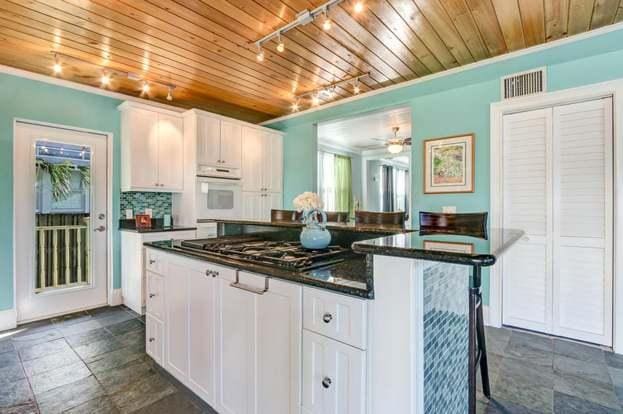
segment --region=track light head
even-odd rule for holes
[[[146,81],[144,81],[142,86],[141,89],[142,93],[144,94],[148,94],[150,90],[150,86],[148,82]]]
[[[320,100],[318,94],[319,93],[314,93],[316,94],[312,95],[312,106],[318,106],[320,104]]]
[[[172,94],[173,90],[173,86],[168,86],[168,92],[166,98],[167,101],[173,101],[173,96]]]
[[[260,43],[257,44],[258,52],[256,58],[258,62],[263,62],[265,57],[264,52]]]
[[[58,59],[58,55],[55,54],[54,57],[55,62],[53,66],[53,71],[55,75],[60,75],[62,71],[62,67]]]
[[[363,1],[357,1],[354,6],[354,12],[356,13],[360,13],[363,11],[364,7]]]
[[[102,87],[106,87],[110,85],[111,80],[111,76],[105,71],[104,71],[100,79],[100,80]]]
[[[281,35],[279,32],[278,37],[278,44],[276,48],[276,50],[280,53],[284,52],[285,48],[285,45],[281,37]]]

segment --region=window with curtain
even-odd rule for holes
[[[409,209],[408,202],[408,188],[409,184],[408,179],[408,170],[406,169],[391,165],[381,165],[381,207],[384,212],[404,211],[408,213]]]
[[[351,212],[353,204],[352,185],[352,163],[350,157],[323,151],[318,151],[318,192],[323,202],[324,208],[328,211]]]

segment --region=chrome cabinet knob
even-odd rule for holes
[[[151,337],[150,339],[149,337],[149,341],[150,343],[155,341],[155,338]]]
[[[149,298],[153,298],[158,295],[151,293],[149,294]]]
[[[324,322],[328,324],[329,323],[331,322],[333,318],[332,314],[328,313],[325,313],[322,318]]]
[[[156,263],[156,260],[152,259],[150,259],[149,262],[150,265]]]
[[[93,230],[96,232],[102,232],[106,230],[106,227],[102,225],[99,226]]]
[[[332,380],[328,377],[324,377],[322,381],[322,386],[326,389],[327,389],[331,386],[332,382]]]

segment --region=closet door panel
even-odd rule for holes
[[[503,157],[503,182],[504,196],[503,203],[504,227],[521,229],[526,232],[525,237],[508,253],[503,262],[503,324],[544,332],[551,332],[552,295],[551,248],[551,165],[550,161],[552,124],[552,109],[545,109],[504,116]]]
[[[612,280],[612,124],[612,102],[609,98],[558,107],[554,108],[554,204],[556,213],[553,226],[554,250],[554,334],[611,346]]]

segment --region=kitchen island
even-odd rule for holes
[[[250,413],[362,414],[399,413],[467,413],[469,409],[470,375],[473,323],[470,318],[470,271],[491,264],[521,236],[522,232],[494,231],[490,240],[350,226],[330,226],[335,250],[341,253],[331,257],[331,263],[305,259],[301,268],[281,268],[257,252],[260,245],[267,243],[261,254],[295,248],[299,226],[236,221],[218,223],[219,235],[216,241],[148,243],[147,352],[160,364],[221,413],[237,414]],[[240,247],[241,236],[248,245]]]

